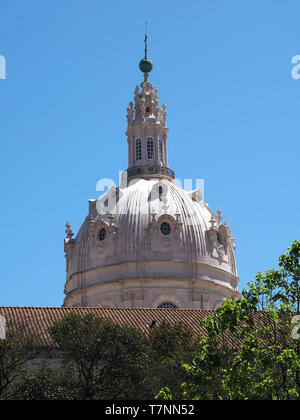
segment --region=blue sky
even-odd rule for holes
[[[64,297],[65,267],[63,247],[65,221],[70,220],[76,233],[87,214],[88,198],[97,198],[96,183],[101,178],[118,179],[118,170],[127,169],[126,110],[136,85],[143,80],[137,64],[143,55],[145,20],[149,21],[149,55],[155,64],[150,79],[159,89],[160,104],[167,103],[169,133],[168,142],[169,165],[179,178],[205,178],[205,200],[215,212],[219,206],[236,239],[238,268],[242,288],[260,271],[277,266],[278,257],[299,235],[299,129],[300,81],[291,77],[292,57],[300,53],[300,1],[256,0],[119,1],[81,0],[2,0],[0,8],[0,55],[5,57],[7,65],[7,80],[0,80],[0,121],[1,255],[0,306],[61,306]]]

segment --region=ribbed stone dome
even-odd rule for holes
[[[124,188],[114,188],[99,201],[90,200],[90,213],[77,236],[69,269],[69,280],[66,285],[67,298],[65,302],[66,306],[132,306],[132,298],[137,306],[155,307],[167,301],[181,307],[204,307],[208,309],[220,304],[224,297],[238,296],[237,285],[237,277],[231,232],[227,225],[217,224],[217,219],[207,205],[202,202],[200,191],[188,192],[165,179],[134,179]]]

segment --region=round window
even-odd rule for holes
[[[169,235],[171,231],[171,227],[168,223],[164,222],[160,225],[160,230],[163,235]]]
[[[107,233],[105,228],[102,228],[99,232],[98,237],[100,241],[103,241],[106,237],[106,235]]]

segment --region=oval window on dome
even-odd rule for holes
[[[169,223],[163,222],[160,226],[160,230],[163,235],[169,235],[171,231],[171,227]]]
[[[174,309],[178,307],[173,303],[171,302],[165,302],[161,303],[158,307],[159,308],[170,308]]]
[[[104,241],[106,237],[107,233],[106,229],[105,228],[101,228],[101,230],[99,232],[98,237],[100,241]]]

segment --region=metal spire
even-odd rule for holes
[[[147,59],[147,44],[148,32],[147,34],[148,30],[148,22],[146,22],[146,27],[145,38],[144,43],[145,41],[145,59]]]
[[[144,82],[147,82],[148,80],[148,76],[149,72],[151,72],[153,68],[153,64],[152,64],[151,60],[148,59],[148,54],[147,56],[148,50],[147,52],[148,47],[147,43],[148,35],[148,22],[146,22],[146,27],[144,43],[145,43],[145,57],[140,61],[139,66],[140,70],[144,73]]]

